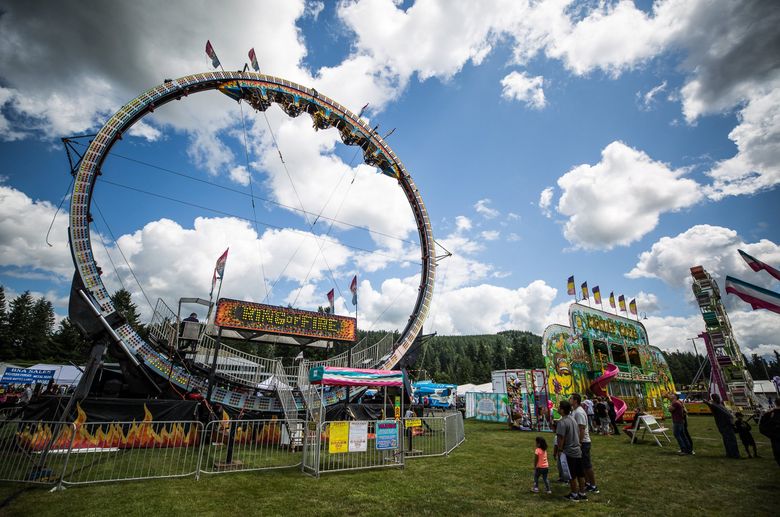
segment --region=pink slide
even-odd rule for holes
[[[606,368],[604,374],[593,381],[590,387],[593,392],[594,393],[599,396],[607,396],[607,394],[604,390],[604,387],[616,377],[620,369],[615,364],[609,363]],[[620,420],[620,419],[626,410],[626,402],[616,396],[610,396],[615,408],[616,416],[616,420]]]

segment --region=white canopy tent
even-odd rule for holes
[[[492,393],[492,383],[488,382],[480,385],[470,384],[459,385],[457,388],[457,396],[465,396],[466,392],[471,392]]]

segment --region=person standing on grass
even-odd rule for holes
[[[596,416],[596,420],[598,428],[598,433],[604,435],[609,434],[609,423],[608,410],[606,402],[603,397],[599,397],[595,408]]]
[[[673,433],[677,441],[680,448],[677,454],[684,455],[691,455],[692,447],[685,435],[685,411],[683,405],[675,393],[671,393],[669,396],[671,403],[669,409],[672,417],[673,427]]]
[[[552,493],[548,476],[549,468],[549,464],[547,456],[547,445],[546,441],[543,437],[539,436],[535,438],[536,446],[534,456],[534,484],[531,492],[537,493],[539,492],[538,483],[539,477],[541,476],[545,485],[546,493],[551,494]]]
[[[776,463],[780,466],[780,398],[776,398],[774,402],[774,408],[763,414],[759,421],[759,432],[770,439],[771,446]]]
[[[684,434],[690,446],[690,454],[695,455],[694,447],[694,443],[688,429],[688,419],[689,415],[684,403],[683,402],[684,422]]]
[[[599,490],[596,485],[594,473],[591,460],[591,440],[588,425],[588,417],[586,412],[582,405],[581,394],[575,393],[570,396],[570,402],[573,408],[572,415],[578,427],[578,435],[582,456],[582,464],[586,483],[585,488],[586,492],[599,493]]]
[[[739,435],[741,440],[749,458],[753,457],[758,458],[759,456],[757,452],[756,444],[751,432],[751,427],[747,420],[743,420],[743,413],[739,412],[735,413],[736,420],[734,426],[735,432]],[[753,450],[753,454],[751,457],[750,448],[751,446]]]
[[[616,424],[617,417],[615,407],[613,402],[610,396],[607,396],[606,398],[608,406],[608,411],[609,421],[611,429],[612,434],[619,435],[620,433],[617,427],[617,422]]]
[[[558,422],[556,428],[556,442],[554,453],[556,459],[565,454],[571,476],[570,485],[570,493],[564,498],[572,501],[579,501],[588,499],[585,488],[584,470],[582,464],[582,454],[579,441],[577,426],[571,415],[571,404],[566,400],[561,400],[559,404],[559,411],[561,418]]]
[[[587,397],[582,401],[582,405],[585,410],[587,416],[588,422],[589,432],[595,432],[594,425],[594,404],[592,400]]]
[[[710,394],[711,401],[704,401],[710,409],[713,415],[718,430],[721,434],[726,454],[729,458],[739,459],[740,455],[733,426],[734,424],[732,414],[721,402],[719,394]]]

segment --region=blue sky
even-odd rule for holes
[[[779,267],[780,237],[776,224],[780,177],[780,77],[777,9],[769,2],[690,1],[624,2],[489,2],[360,0],[344,2],[186,2],[135,2],[84,6],[79,2],[0,3],[0,282],[11,296],[28,289],[52,299],[59,315],[65,315],[72,271],[63,212],[56,218],[49,248],[43,238],[70,180],[60,137],[96,131],[121,105],[163,80],[211,69],[203,48],[209,38],[227,69],[242,68],[249,47],[256,48],[262,72],[309,85],[356,111],[369,102],[365,117],[383,134],[395,128],[388,141],[414,178],[428,209],[437,241],[454,255],[440,263],[434,304],[425,329],[447,335],[525,329],[540,333],[548,323],[565,323],[567,277],[637,300],[652,342],[665,349],[686,349],[703,326],[690,295],[688,268],[701,263],[720,280],[729,274],[777,290],[769,275],[750,272],[736,253],[738,248]],[[213,91],[158,109],[113,148],[97,190],[93,242],[109,290],[127,286],[145,315],[150,311],[131,269],[152,304],[160,296],[172,306],[180,296],[208,296],[214,260],[230,245],[223,296],[317,309],[331,288],[337,288],[337,312],[352,312],[347,289],[353,274],[360,276],[360,327],[402,329],[413,306],[419,272],[419,249],[411,212],[395,182],[353,159],[354,149],[342,145],[335,131],[314,131],[308,118],[289,119],[276,106],[261,115]],[[726,300],[742,349],[765,354],[779,348],[780,316]],[[127,187],[179,200],[168,201]],[[254,215],[249,191],[257,197]]]

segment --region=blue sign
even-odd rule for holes
[[[398,449],[398,422],[394,420],[381,420],[376,422],[375,435],[376,433],[376,450],[391,450]]]
[[[2,379],[0,379],[0,383],[5,384],[23,384],[46,383],[54,377],[55,370],[16,368],[7,368],[3,374]]]

